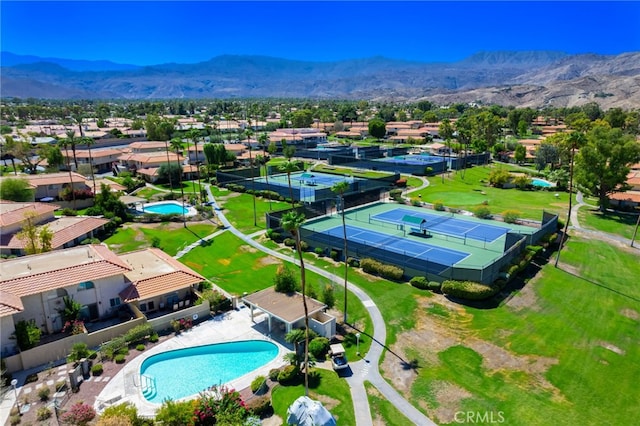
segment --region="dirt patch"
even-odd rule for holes
[[[259,250],[252,246],[247,244],[244,244],[239,247],[239,249],[240,251],[248,253],[254,253],[259,252],[257,251]]]
[[[383,418],[376,412],[372,411],[372,416],[373,426],[385,426],[386,424]],[[369,387],[366,389],[367,395],[380,399],[384,398],[377,388],[373,387]]]
[[[600,342],[599,345],[604,348],[613,352],[620,355],[625,355],[626,352],[622,349],[614,345],[607,342]]]
[[[477,338],[476,332],[468,327],[468,323],[472,321],[473,316],[462,307],[441,296],[434,298],[418,298],[419,308],[416,313],[416,324],[413,330],[398,335],[397,341],[386,355],[381,367],[384,374],[405,397],[409,396],[411,388],[417,376],[417,370],[407,367],[412,354],[418,348],[422,348],[419,353],[420,361],[417,369],[429,367],[441,363],[437,354],[455,345],[463,345],[472,349],[483,357],[483,367],[490,371],[508,370],[526,372],[530,377],[529,386],[543,389],[552,393],[554,400],[563,400],[561,393],[543,376],[550,367],[558,363],[558,359],[515,354],[493,343]],[[437,389],[436,396],[438,407],[435,414],[441,422],[451,422],[461,400],[471,396],[468,391],[453,384],[442,382]],[[537,300],[534,296],[524,294],[524,301],[517,301],[524,307],[535,307]],[[426,410],[432,409],[425,400],[422,404]]]
[[[330,411],[337,406],[341,402],[338,400],[324,395],[318,394],[314,394],[314,399],[318,400],[319,401],[324,405],[326,409]]]
[[[264,256],[258,260],[258,265],[261,266],[276,265],[281,264],[282,261],[272,256]]]
[[[531,280],[515,295],[506,302],[506,306],[516,311],[520,311],[524,309],[530,309],[534,311],[540,311],[541,307],[538,302],[538,298],[535,292],[534,287],[536,283],[539,279],[541,274],[539,274]]]
[[[230,263],[230,259],[222,258],[223,259],[218,259],[218,262],[224,266],[228,266]]]
[[[277,415],[272,415],[272,416],[265,418],[261,420],[261,425],[264,426],[280,426],[284,424],[284,420]]]
[[[455,419],[455,413],[461,410],[461,402],[463,399],[472,397],[471,393],[464,389],[451,383],[443,381],[437,381],[432,384],[436,401],[439,407],[433,412],[440,423],[452,423]]]
[[[633,320],[640,320],[640,313],[634,310],[629,308],[625,308],[620,311],[621,315],[622,315]]]

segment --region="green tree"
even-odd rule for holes
[[[33,200],[34,192],[27,180],[23,178],[4,178],[0,187],[0,198],[3,200],[18,202],[25,202]]]
[[[16,235],[18,239],[24,242],[25,246],[25,251],[27,255],[42,253],[51,251],[52,247],[53,232],[51,230],[48,225],[38,227],[36,222],[37,218],[37,214],[32,211],[25,212],[22,228]]]
[[[168,181],[171,186],[173,181],[177,182],[181,173],[182,175],[182,168],[180,164],[172,163],[168,163],[166,164],[161,164],[158,170],[158,178],[162,181]],[[173,191],[170,192],[173,194]]]
[[[383,139],[386,134],[386,125],[383,119],[375,118],[368,122],[368,130],[370,135],[378,139]]]
[[[550,165],[552,170],[554,169],[554,165],[558,163],[559,157],[558,149],[555,145],[548,143],[542,143],[536,151],[535,162],[537,170],[542,170],[548,165]]]
[[[192,401],[173,401],[169,399],[164,401],[160,408],[158,410],[155,415],[155,420],[161,424],[168,426],[192,426],[194,423],[194,415],[193,413],[194,409]]]
[[[273,279],[274,287],[276,292],[284,293],[288,293],[293,292],[298,290],[298,284],[294,275],[292,271],[285,265],[280,265],[277,270],[275,275]]]
[[[313,115],[312,111],[307,109],[302,109],[304,110],[299,110],[294,112],[292,118],[292,126],[295,128],[304,128],[311,127],[313,123]]]
[[[600,208],[603,212],[608,205],[608,196],[613,193],[627,190],[626,180],[632,164],[640,161],[640,146],[631,135],[625,135],[621,129],[616,128],[612,129],[601,126],[597,126],[587,133],[587,143],[579,152],[576,159],[576,181],[591,194],[599,198]]]
[[[179,158],[181,153],[184,148],[184,145],[181,138],[177,137],[171,139],[170,143],[171,149],[175,150],[177,158]],[[182,178],[182,173],[180,173],[178,179],[179,185],[181,192],[181,198],[184,202],[184,188],[181,180]],[[183,212],[183,227],[187,228],[186,227],[186,217]]]
[[[525,161],[526,157],[526,147],[523,145],[519,144],[515,147],[514,158],[515,159],[517,164],[521,164]]]
[[[341,213],[343,233],[343,238],[344,284],[344,323],[347,324],[347,303],[348,265],[347,261],[348,253],[348,243],[345,216],[345,204],[344,195],[349,188],[349,183],[345,181],[341,181],[334,184],[331,188],[332,192],[337,193],[340,200],[339,207],[341,209]]]
[[[65,164],[65,159],[58,145],[48,145],[48,144],[43,147],[43,154],[47,161],[48,166],[48,170],[57,171],[61,168],[59,167]]]
[[[199,152],[198,147],[198,141],[200,137],[200,132],[196,129],[191,129],[186,134],[187,138],[191,140],[195,147],[195,162],[197,169],[198,191],[198,200],[202,201],[202,192],[200,172],[200,164],[198,152]]]
[[[94,171],[94,167],[91,148],[96,142],[93,138],[87,137],[81,137],[79,142],[85,145],[86,145],[88,149],[89,159],[90,172],[93,185],[93,190],[94,196],[96,193],[96,183]]]
[[[66,136],[66,146],[71,147],[73,159],[75,167],[76,171],[78,167],[76,152],[76,150],[77,145],[80,141],[79,138],[76,138],[74,130],[68,130],[65,132]]]
[[[296,243],[296,248],[300,265],[300,277],[302,297],[304,311],[305,333],[304,363],[305,391],[305,396],[308,396],[309,392],[308,376],[309,370],[309,353],[308,349],[309,343],[309,331],[308,308],[306,298],[306,277],[304,260],[300,242],[300,233],[299,231],[305,220],[305,216],[294,211],[289,211],[282,216],[281,221],[281,225],[284,230],[290,233],[294,236]]]

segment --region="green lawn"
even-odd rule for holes
[[[561,255],[561,269],[554,268],[552,262],[543,268],[538,279],[528,284],[532,293],[525,307],[515,308],[508,304],[494,309],[464,308],[464,313],[452,314],[440,322],[458,341],[433,355],[427,349],[416,348],[410,355],[419,358],[419,375],[412,388],[411,397],[415,406],[427,400],[431,416],[443,403],[435,396],[446,385],[464,390],[455,408],[464,411],[503,413],[506,425],[588,424],[633,425],[640,416],[640,391],[637,385],[637,366],[640,361],[640,346],[637,341],[640,312],[640,288],[635,284],[640,273],[640,264],[638,256],[599,241],[587,241],[573,238]],[[496,346],[492,360],[488,360],[472,347],[484,349]]]
[[[322,164],[319,164],[314,167],[314,171],[330,173],[336,174],[340,174],[364,178],[378,178],[393,175],[388,172],[381,172],[366,170],[360,170],[352,168],[344,167],[331,166]]]
[[[365,386],[367,393],[370,406],[370,410],[374,421],[381,421],[383,425],[400,426],[412,426],[414,423],[408,420],[397,408],[381,395],[373,385],[369,382],[365,380]]]
[[[180,249],[210,234],[214,233],[217,229],[214,225],[200,224],[190,224],[186,229],[182,227],[176,228],[175,224],[161,223],[152,228],[143,227],[137,228],[130,227],[120,228],[110,237],[104,241],[115,252],[122,253],[153,246],[152,245],[154,238],[158,238],[158,247],[171,256],[175,256]]]
[[[313,399],[320,400],[336,419],[338,425],[355,425],[355,419],[352,399],[348,384],[333,371],[321,369],[316,369],[320,377],[319,383],[312,388],[310,382],[309,396]],[[278,385],[273,389],[272,394],[274,413],[283,419],[284,424],[286,424],[287,413],[287,409],[296,399],[304,394],[304,383],[300,384],[288,386]]]
[[[581,225],[588,229],[592,229],[622,236],[631,240],[637,221],[637,217],[629,214],[614,212],[600,212],[598,208],[594,208],[583,206],[578,213],[578,219]]]
[[[219,205],[223,210],[232,225],[244,233],[249,234],[257,231],[266,229],[266,223],[265,214],[270,211],[275,211],[289,208],[290,204],[283,202],[256,197],[256,208],[255,223],[254,220],[253,196],[245,193],[239,193],[211,186],[212,193]],[[257,222],[257,226],[253,225]]]
[[[505,210],[511,209],[520,210],[522,218],[541,220],[543,210],[554,213],[559,213],[561,219],[565,218],[568,205],[568,193],[558,192],[559,196],[555,197],[556,192],[544,191],[523,191],[516,189],[501,189],[488,186],[488,177],[491,167],[478,166],[466,170],[463,177],[462,170],[451,174],[449,178],[445,177],[443,184],[441,176],[429,178],[430,186],[420,191],[412,192],[410,198],[419,198],[424,201],[432,203],[436,201],[441,201],[447,206],[472,211],[476,207],[485,202],[492,213],[499,214]]]

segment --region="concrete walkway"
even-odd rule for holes
[[[386,336],[386,327],[380,311],[371,298],[361,289],[352,283],[348,283],[348,289],[361,300],[364,306],[368,311],[373,323],[374,331],[372,338],[372,344],[369,351],[361,360],[349,363],[353,374],[346,378],[351,390],[356,420],[356,424],[363,426],[373,424],[368,398],[364,385],[365,380],[370,381],[380,392],[391,403],[411,421],[417,425],[437,425],[412,405],[387,382],[382,377],[379,371],[379,362],[385,348]],[[217,211],[218,218],[222,222],[226,229],[248,244],[271,256],[299,265],[299,260],[263,246],[247,235],[234,228],[221,211]],[[342,285],[344,277],[337,276],[313,265],[305,264],[305,268],[314,272],[328,279],[332,282]],[[210,202],[215,202],[209,186],[205,185]]]

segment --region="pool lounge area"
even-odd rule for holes
[[[161,404],[149,402],[143,394],[144,383],[141,383],[141,368],[146,360],[157,354],[213,344],[244,341],[264,341],[277,346],[277,354],[274,359],[244,375],[227,383],[231,388],[240,389],[248,387],[257,375],[268,375],[269,370],[280,367],[287,364],[282,357],[291,350],[284,346],[279,338],[272,339],[266,335],[266,315],[261,315],[252,322],[248,308],[242,306],[238,311],[231,311],[204,321],[188,331],[183,332],[148,350],[127,363],[121,371],[113,377],[97,398],[94,407],[99,413],[108,406],[129,402],[136,406],[140,415],[152,416]],[[184,398],[186,399],[197,396],[197,394]],[[176,376],[176,380],[181,380],[180,376]],[[217,385],[221,383],[210,383]]]

